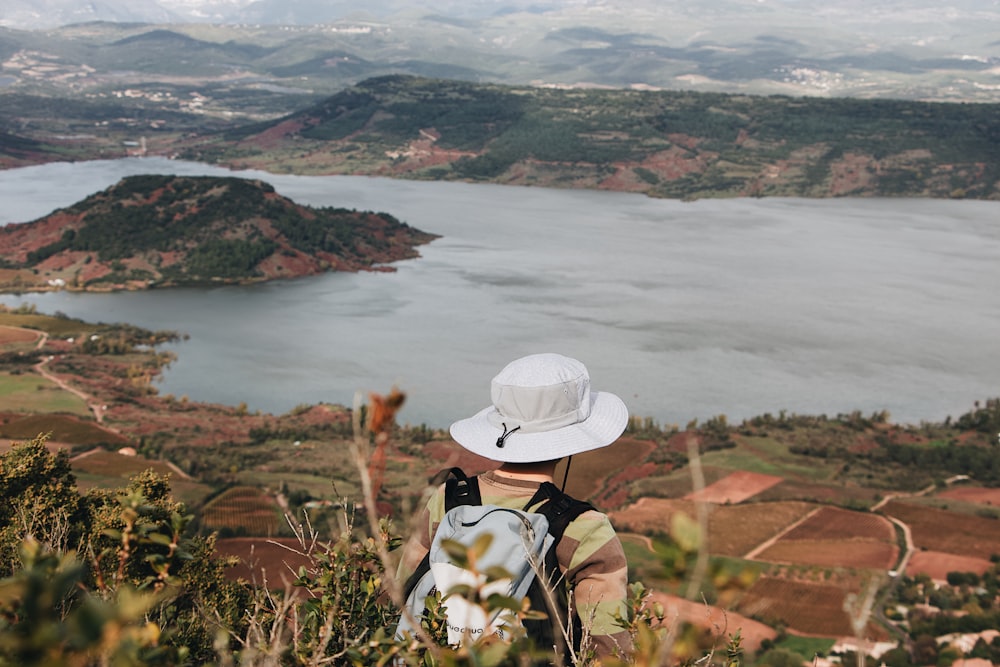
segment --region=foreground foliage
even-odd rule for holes
[[[433,611],[423,622],[417,636],[401,642],[392,637],[399,614],[386,555],[400,543],[387,520],[379,520],[362,507],[346,507],[341,534],[332,542],[322,543],[307,525],[297,527],[301,549],[310,558],[288,590],[274,592],[263,582],[232,581],[225,576],[226,561],[215,555],[213,539],[191,534],[191,516],[171,498],[166,480],[147,471],[120,490],[96,490],[80,497],[65,452],[49,453],[42,438],[19,444],[0,458],[0,640],[0,665],[372,665],[527,665],[550,656],[522,635],[509,642],[482,642],[458,649],[440,645],[433,638],[442,621]],[[706,644],[704,635],[691,627],[665,624],[663,611],[648,606],[648,591],[640,584],[632,584],[629,614],[619,621],[635,636],[636,656],[623,664],[713,663],[738,664],[741,656],[740,637],[716,637]],[[678,548],[693,558],[694,541],[691,525],[680,527]],[[573,665],[591,664],[585,656],[576,656]],[[354,519],[368,518],[366,528]]]

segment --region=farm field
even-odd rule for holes
[[[741,503],[782,482],[784,478],[746,471],[736,471],[696,492],[688,494],[684,499],[718,504]]]
[[[938,498],[958,500],[964,502],[1000,507],[1000,488],[992,488],[968,486],[955,486],[947,489],[936,494]]]
[[[937,581],[947,581],[947,573],[952,572],[972,572],[982,576],[992,564],[989,560],[934,551],[922,550],[914,553],[906,567],[906,575],[913,576],[920,574],[925,574]]]
[[[50,440],[55,442],[81,446],[93,446],[105,444],[113,446],[125,446],[131,442],[122,435],[103,428],[92,420],[88,420],[65,414],[36,414],[28,415],[12,413],[1,413],[0,418],[0,437],[20,441],[28,441],[42,434],[50,434]]]
[[[773,503],[751,503],[732,505],[713,506],[709,516],[708,539],[709,549],[712,554],[741,557],[813,510],[815,506],[803,502],[792,501]],[[696,516],[695,503],[691,501],[656,498],[643,498],[621,510],[610,513],[611,521],[623,530],[645,533],[669,530],[670,515],[676,512],[682,512],[692,517]]]
[[[63,337],[70,337],[77,336],[83,332],[98,329],[101,325],[91,325],[77,320],[35,313],[5,312],[0,312],[0,325],[8,327],[15,327],[43,331],[52,336]]]
[[[274,499],[256,487],[240,486],[229,489],[207,503],[201,512],[202,524],[206,530],[232,531],[234,533],[244,532],[248,535],[266,537],[276,535],[280,522],[281,511]]]
[[[876,504],[879,498],[878,490],[851,485],[810,482],[787,479],[780,484],[774,486],[758,494],[754,499],[761,502],[770,501],[802,500],[811,502],[828,503],[852,507],[870,507]]]
[[[24,352],[35,348],[42,334],[41,332],[0,324],[0,346],[6,352]]]
[[[783,538],[755,556],[757,560],[781,564],[806,565],[821,567],[863,568],[868,569],[891,569],[897,561],[899,550],[896,545],[864,540],[790,540]]]
[[[887,542],[895,544],[895,531],[889,520],[875,514],[846,510],[834,507],[821,507],[818,511],[785,535],[782,539],[793,540],[819,539],[824,540],[865,540]]]
[[[842,637],[854,635],[850,620],[844,609],[845,597],[849,591],[861,589],[860,582],[815,583],[764,576],[756,582],[739,602],[737,610],[745,615],[762,619],[771,625],[781,623],[795,632],[826,637]],[[870,622],[864,634],[870,639],[884,639],[887,631]]]
[[[160,475],[169,475],[176,476],[172,468],[163,462],[150,460],[140,456],[129,456],[106,450],[94,449],[75,457],[71,461],[74,471],[79,471],[106,478],[114,478],[116,485],[121,486],[130,478],[146,470],[151,470]]]
[[[689,468],[684,467],[675,471],[636,480],[631,484],[631,499],[637,499],[645,497],[668,498],[681,498],[693,492],[694,485]],[[732,470],[707,466],[702,469],[705,484],[710,485],[724,478],[733,472]]]
[[[5,411],[12,412],[49,413],[66,413],[82,416],[90,414],[85,401],[44,378],[33,374],[16,374],[0,372],[0,397]]]
[[[743,640],[743,647],[750,651],[758,651],[763,640],[774,640],[777,636],[776,630],[768,625],[732,611],[725,611],[718,608],[672,595],[655,592],[651,596],[651,601],[661,603],[666,612],[665,622],[669,625],[678,620],[683,620],[706,629],[714,636],[735,634],[738,629]]]
[[[139,456],[128,456],[109,451],[97,449],[71,459],[71,466],[77,479],[77,486],[84,492],[93,488],[121,488],[126,486],[131,478],[147,470],[151,470],[159,475],[169,477],[169,484],[173,497],[189,506],[200,504],[211,492],[211,487],[180,475],[165,462],[152,460]]]
[[[913,503],[894,500],[886,504],[883,508],[884,513],[899,519],[910,526],[914,543],[917,548],[983,559],[1000,554],[1000,522],[994,519],[959,513]]]
[[[755,559],[773,563],[830,567],[880,569],[891,569],[899,558],[899,547],[896,543],[895,530],[889,520],[877,515],[826,506],[820,508],[773,543],[754,555]]]
[[[248,470],[237,473],[236,482],[241,485],[263,488],[279,489],[285,484],[289,492],[300,491],[308,492],[312,498],[336,500],[345,495],[350,496],[358,491],[360,485],[356,483],[347,484],[335,483],[328,477],[323,475],[300,472],[266,472],[255,470]]]
[[[746,471],[796,480],[823,481],[833,476],[835,467],[821,465],[816,459],[791,453],[786,446],[771,438],[739,436],[733,438],[736,447],[708,452],[702,455],[703,465],[725,468],[731,471]]]
[[[570,495],[587,500],[604,509],[617,507],[627,502],[632,484],[635,480],[662,473],[669,468],[652,463],[644,463],[657,446],[651,442],[638,440],[625,436],[604,451],[598,450],[575,455],[572,459],[566,490]],[[561,481],[563,470],[561,466],[557,469],[555,478]],[[601,493],[595,493],[599,488]]]
[[[239,537],[217,539],[216,552],[221,557],[235,557],[239,563],[226,570],[226,576],[231,579],[240,579],[260,584],[266,583],[271,590],[287,588],[296,577],[295,572],[300,566],[309,566],[311,560],[304,552],[301,544],[296,538],[277,538]]]

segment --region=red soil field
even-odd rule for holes
[[[709,516],[708,537],[709,553],[741,557],[814,509],[813,505],[804,502],[790,501],[783,502],[712,506]],[[642,533],[669,532],[671,514],[682,512],[693,518],[697,516],[695,502],[689,501],[646,497],[621,510],[609,514],[613,524],[621,530]]]
[[[941,498],[952,499],[960,501],[993,506],[1000,506],[1000,488],[970,487],[953,487],[936,494]]]
[[[946,581],[948,572],[971,572],[981,575],[993,564],[988,560],[933,551],[916,551],[906,566],[906,573],[909,577],[918,574],[925,574],[938,581]]]
[[[51,414],[29,415],[10,413],[4,414],[0,413],[0,436],[13,440],[28,441],[43,433],[49,433],[51,441],[76,445],[95,445],[106,444],[119,447],[131,444],[130,440],[118,433],[109,430],[94,422],[70,415]]]
[[[107,477],[120,477],[124,487],[129,479],[150,468],[157,474],[163,476],[176,476],[175,472],[165,462],[152,460],[137,456],[127,456],[104,450],[93,450],[75,458],[71,461],[72,469]]]
[[[851,590],[858,590],[857,586],[846,586],[793,581],[771,577],[762,577],[751,587],[738,606],[738,610],[745,615],[764,619],[770,623],[783,623],[790,629],[802,634],[829,637],[853,636],[854,632],[844,606],[846,594]],[[865,633],[868,639],[878,640],[885,638],[885,630],[870,622]]]
[[[790,540],[783,538],[757,555],[757,560],[776,563],[828,567],[883,569],[891,569],[898,560],[899,548],[893,544],[868,540]]]
[[[201,512],[203,525],[210,530],[217,530],[225,528],[236,530],[242,529],[251,535],[268,537],[277,533],[280,509],[273,498],[254,487],[233,487],[208,503]]]
[[[740,503],[782,482],[784,478],[746,471],[737,471],[699,491],[687,495],[684,499],[721,504],[735,504]]]
[[[875,514],[854,511],[831,507],[822,507],[815,514],[784,536],[782,540],[826,540],[845,539],[895,542],[895,532],[891,523],[885,518]]]
[[[5,325],[0,325],[0,345],[19,343],[25,343],[37,341],[41,334],[40,332],[29,330],[18,327],[12,327]]]
[[[728,635],[732,635],[739,631],[743,640],[742,645],[748,652],[757,652],[763,639],[774,639],[778,634],[774,628],[733,611],[729,611],[660,592],[653,591],[650,596],[650,603],[661,602],[666,612],[665,623],[669,625],[679,620],[689,622],[696,626],[705,628],[720,638],[720,644],[724,644]]]
[[[293,538],[275,538],[242,537],[218,539],[216,543],[216,551],[219,556],[236,556],[239,560],[239,564],[226,570],[226,576],[234,580],[241,579],[258,584],[266,582],[271,589],[283,589],[295,579],[295,573],[300,566],[307,566],[311,563],[309,557],[302,553],[302,547],[299,541]]]
[[[939,509],[922,505],[891,501],[884,506],[883,510],[886,514],[897,518],[909,525],[914,543],[918,548],[983,559],[988,559],[995,554],[1000,554],[1000,521],[993,519]]]

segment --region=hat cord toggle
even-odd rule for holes
[[[498,448],[502,448],[505,446],[505,442],[506,438],[522,427],[518,426],[508,431],[505,423],[502,424],[504,431],[502,435],[498,437],[496,441],[496,445]]]

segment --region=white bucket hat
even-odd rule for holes
[[[589,373],[582,362],[559,354],[545,353],[527,356],[511,362],[492,380],[491,389],[492,404],[472,417],[454,422],[450,428],[451,436],[464,448],[485,458],[501,462],[522,463],[552,460],[607,446],[621,435],[628,423],[628,411],[623,401],[612,393],[591,391]]]

